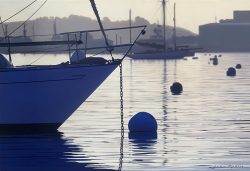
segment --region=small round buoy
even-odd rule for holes
[[[242,68],[241,64],[237,64],[236,67],[236,69],[241,69]]]
[[[130,132],[156,132],[157,130],[157,122],[155,118],[149,113],[145,112],[140,112],[136,114],[129,120],[128,127]]]
[[[178,82],[174,82],[172,86],[171,85],[170,89],[173,95],[178,95],[182,93],[183,89],[183,88],[182,84]]]
[[[213,65],[218,65],[218,60],[217,56],[215,57],[214,57],[213,61]]]
[[[227,76],[236,76],[236,69],[232,67],[231,67],[229,68],[228,68],[227,72]]]

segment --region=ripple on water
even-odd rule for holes
[[[125,60],[123,65],[124,83],[124,110],[125,130],[123,146],[123,170],[209,170],[223,167],[227,169],[233,166],[235,170],[248,170],[250,165],[250,132],[249,128],[250,122],[250,90],[249,81],[250,65],[249,54],[225,54],[219,60],[219,65],[215,66],[208,64],[209,57],[198,53],[199,60],[187,60],[169,61],[159,60],[153,61],[141,60]],[[1,158],[0,163],[2,167],[13,162],[18,166],[31,166],[35,163],[55,161],[54,168],[82,168],[90,167],[94,168],[117,169],[119,164],[120,154],[120,128],[119,73],[117,69],[91,96],[60,129],[61,135],[40,137],[0,137]],[[157,135],[142,139],[129,137],[127,123],[134,114],[141,111],[146,111],[154,115],[158,123],[158,130]],[[184,90],[180,96],[171,95],[170,86],[175,80],[182,83]],[[237,77],[226,77],[226,69],[238,63],[244,64],[242,69],[237,71]]]

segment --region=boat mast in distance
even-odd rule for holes
[[[130,33],[130,45],[132,42],[132,29],[131,31],[132,23],[132,12],[130,8],[129,13],[129,19]]]
[[[166,52],[166,0],[162,0],[163,15],[163,33],[164,35],[163,34],[164,42],[164,52]]]
[[[176,3],[174,3],[174,19],[173,17],[174,25],[173,33],[174,45],[174,50],[177,50],[176,46],[177,47],[176,37],[177,39],[176,32]]]
[[[27,35],[26,24],[24,24],[23,27],[23,37],[27,37]]]

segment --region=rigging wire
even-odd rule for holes
[[[155,12],[153,14],[152,16],[154,17],[154,21],[156,19],[157,22],[156,24],[159,24],[159,17],[156,16],[158,15],[162,6],[162,5],[158,5]],[[156,18],[157,18],[157,19]]]
[[[45,51],[42,51],[43,53],[50,53],[50,52],[54,52],[50,50],[55,50],[55,49],[58,49],[64,47],[65,46],[53,47],[53,48],[48,48],[48,49],[46,49]],[[28,64],[31,65],[43,58],[46,54],[43,54],[39,56],[38,58],[33,61],[31,63]],[[34,50],[33,52],[35,52]],[[55,51],[54,51],[55,52]]]
[[[168,4],[166,8],[167,8],[166,12],[167,10],[167,20],[172,22],[168,22],[168,24],[165,24],[169,26],[169,28],[171,28],[171,24],[173,24],[173,20],[174,16],[173,13],[172,8],[169,8],[173,6],[172,5],[171,1],[168,1]],[[167,37],[171,37],[172,36],[174,31],[172,30],[174,29],[167,29]]]
[[[14,17],[26,9],[37,1],[38,0],[35,0],[29,4],[22,9],[17,12],[8,18],[3,21],[1,21],[1,25],[2,24],[10,19]]]
[[[25,23],[31,19],[29,18],[32,18],[45,4],[48,0],[45,0],[33,14],[29,17],[21,24],[15,29],[6,36],[7,37],[8,37],[14,33],[15,32],[21,27],[25,24],[27,24]],[[0,40],[1,42],[3,39]]]
[[[146,27],[145,25],[141,31],[132,44],[127,51],[123,56],[121,60],[121,63],[129,53],[135,44],[137,40],[138,40],[140,36],[145,34],[146,33],[145,29]]]
[[[101,21],[98,11],[96,7],[95,1],[94,0],[90,0],[91,5],[95,14],[101,30],[104,37],[107,48],[107,52],[108,50],[112,58],[113,61],[114,59],[112,53],[113,48],[111,48],[108,42],[108,40],[106,34],[104,30],[104,28]]]
[[[93,57],[103,53],[107,50],[103,50],[103,51],[97,53],[90,56],[88,57]]]
[[[65,46],[56,46],[58,47],[54,47],[45,49],[45,51],[40,51],[44,53],[57,52],[55,51],[50,51],[53,50],[58,49],[63,47]],[[43,54],[36,59],[30,63],[30,65],[34,64],[34,63],[43,58],[46,54]],[[74,44],[70,45],[70,48],[75,45],[72,45]],[[36,52],[38,51],[33,51],[33,53]]]

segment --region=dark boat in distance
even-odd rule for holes
[[[161,27],[159,24],[156,29],[155,27],[154,33],[155,31],[155,35],[148,39],[141,40],[136,43],[137,45],[149,48],[150,49],[142,52],[140,52],[132,53],[128,55],[130,58],[135,59],[182,59],[185,57],[190,56],[194,56],[195,52],[194,53],[195,48],[192,48],[192,49],[187,46],[177,46],[176,39],[176,19],[175,14],[176,4],[174,4],[174,24],[173,37],[174,43],[173,47],[167,47],[166,32],[166,15],[165,17],[166,9],[166,1],[164,0],[162,1],[163,17],[163,24]],[[163,27],[163,34],[162,32],[162,28]]]

